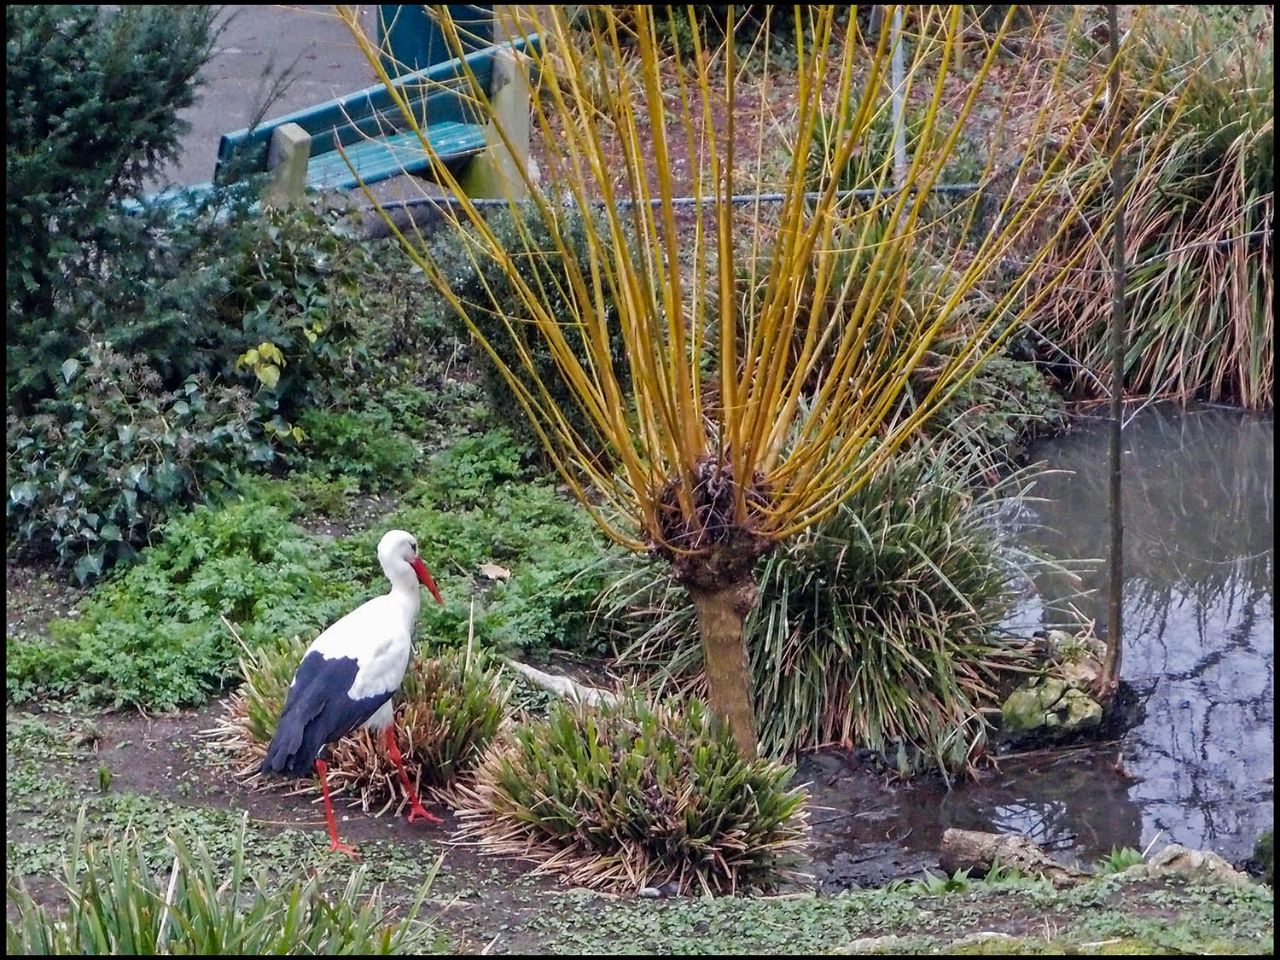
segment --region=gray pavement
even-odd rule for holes
[[[191,124],[180,158],[160,172],[160,183],[190,184],[211,181],[221,135],[248,125],[274,85],[283,78],[284,91],[266,112],[268,118],[324,102],[373,84],[374,73],[330,5],[226,5],[217,21],[224,26],[211,60],[202,73],[203,84],[197,104],[180,115]],[[360,11],[371,29],[377,7],[365,4]]]

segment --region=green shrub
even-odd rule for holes
[[[407,484],[421,455],[417,446],[395,429],[390,415],[384,410],[364,410],[357,413],[335,410],[311,409],[304,412],[298,423],[306,435],[295,461],[312,473],[324,477],[350,479],[362,490],[376,491],[401,487]]]
[[[439,375],[431,359],[395,332],[382,270],[371,245],[357,242],[337,214],[273,211],[267,216],[216,222],[212,208],[156,240],[156,273],[121,285],[144,291],[140,298],[128,292],[106,300],[117,313],[108,325],[96,314],[81,317],[89,331],[107,328],[103,340],[59,361],[59,396],[34,403],[35,414],[9,417],[9,546],[21,556],[52,556],[84,580],[149,539],[166,518],[217,488],[235,468],[262,469],[287,454],[288,462],[326,477],[351,476],[367,491],[406,484],[419,457],[418,445],[405,432],[435,446],[475,408],[457,383],[432,390],[411,382],[421,374]],[[335,404],[349,407],[340,414],[323,409]],[[409,359],[389,364],[390,353]]]
[[[429,657],[420,652],[411,662],[396,700],[395,723],[406,768],[417,787],[445,792],[475,768],[509,712],[511,686],[502,684],[495,661],[483,649],[444,649]],[[222,745],[233,753],[246,775],[255,776],[277,724],[293,676],[309,642],[298,637],[277,642],[241,659],[244,684],[231,698],[227,715],[221,722]],[[338,792],[354,793],[366,810],[404,797],[395,767],[388,758],[383,736],[360,730],[334,744],[329,755],[330,786]]]
[[[63,372],[67,381],[57,400],[41,401],[35,414],[21,419],[10,414],[7,423],[8,496],[6,505],[8,546],[20,557],[55,560],[82,582],[101,574],[115,559],[132,556],[170,515],[230,483],[238,467],[270,463],[274,452],[249,424],[250,397],[239,387],[212,387],[202,377],[191,376],[177,391],[164,390],[151,368],[100,345],[66,362]]]
[[[989,358],[970,381],[935,414],[925,427],[928,434],[959,439],[969,445],[980,461],[993,452],[1006,461],[1016,461],[1025,452],[1027,443],[1033,438],[1059,431],[1066,426],[1065,405],[1033,360],[1017,358],[1006,353]]]
[[[728,891],[777,879],[788,855],[804,843],[804,791],[786,788],[793,771],[768,760],[743,761],[728,730],[701,702],[651,704],[630,696],[614,707],[594,709],[553,704],[548,719],[517,727],[511,744],[494,748],[477,769],[473,786],[459,789],[465,830],[494,854],[532,857],[573,884],[631,889],[672,883],[681,890]]]
[[[762,752],[779,755],[832,743],[876,749],[905,773],[933,763],[945,772],[962,768],[985,750],[988,725],[979,710],[992,700],[990,685],[1019,656],[999,630],[1012,599],[1011,581],[1016,571],[989,516],[1002,498],[1018,490],[1026,475],[1015,475],[980,493],[974,493],[946,450],[919,444],[905,450],[829,517],[767,557],[758,575],[760,599],[745,624]],[[685,591],[647,564],[618,582],[602,609],[623,648],[622,661],[647,669],[659,689],[674,681],[683,689],[702,690],[701,657],[694,612]]]
[[[436,871],[432,870],[417,897],[398,919],[392,920],[378,893],[366,894],[367,881],[363,869],[355,870],[341,891],[327,892],[322,874],[291,881],[252,875],[246,870],[243,825],[234,842],[229,876],[199,840],[193,850],[175,835],[173,869],[154,874],[136,834],[130,831],[100,847],[82,847],[84,816],[82,811],[65,868],[66,911],[53,913],[37,903],[21,884],[8,889],[11,911],[6,923],[7,952],[11,955],[156,955],[164,953],[202,955],[344,954],[385,955],[439,950],[439,938],[417,918]]]
[[[377,568],[372,553],[339,566],[334,551],[327,551],[287,520],[290,505],[277,493],[274,499],[260,497],[199,508],[164,525],[162,541],[147,550],[138,564],[94,590],[76,618],[51,622],[48,641],[7,638],[7,698],[17,703],[40,696],[74,697],[84,702],[166,709],[201,703],[236,677],[237,643],[223,616],[252,649],[283,636],[313,636],[356,604]]]
[[[380,527],[345,539],[335,549],[353,561],[372,556],[381,529],[393,527],[414,531],[423,557],[434,572],[446,605],[424,604],[418,621],[421,633],[446,646],[465,646],[469,635],[488,647],[540,651],[553,647],[572,650],[595,649],[599,641],[592,625],[592,603],[610,575],[609,563],[615,556],[587,514],[576,504],[559,495],[548,482],[532,480],[508,431],[497,430],[468,437],[433,457],[420,471],[420,482],[408,492],[398,510],[384,518]],[[510,573],[509,579],[482,580],[483,589],[477,588],[476,579],[482,564],[498,565]]]
[[[150,248],[127,260],[121,259],[93,302],[77,305],[76,323],[122,352],[145,359],[169,385],[195,372],[255,388],[256,416],[282,436],[299,411],[318,405],[349,405],[378,369],[373,343],[393,351],[388,329],[385,269],[369,243],[361,241],[350,217],[339,212],[305,208],[271,209],[259,214],[214,198],[197,213],[163,220],[149,235]]]
[[[80,285],[97,283],[121,256],[131,256],[147,246],[146,221],[123,217],[118,202],[141,192],[143,180],[161,164],[177,155],[186,125],[177,115],[194,103],[198,72],[212,53],[214,12],[210,6],[158,6],[49,5],[6,8],[6,213],[7,401],[9,408],[52,393],[60,364],[84,343],[65,307]]]

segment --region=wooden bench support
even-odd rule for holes
[[[494,56],[489,102],[494,115],[485,126],[486,150],[470,162],[462,179],[462,186],[469,197],[498,197],[519,200],[527,199],[528,191],[520,170],[528,165],[530,136],[530,102],[531,96],[527,56],[517,50],[506,48],[497,51]],[[514,151],[508,149],[498,132],[495,122],[505,131]]]
[[[307,184],[311,142],[311,135],[297,123],[288,123],[276,128],[273,132],[268,152],[267,166],[271,174],[271,182],[264,195],[264,203],[271,206],[282,207],[300,202],[303,198]]]

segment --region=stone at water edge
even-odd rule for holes
[[[1252,882],[1247,875],[1237,870],[1221,856],[1213,852],[1190,849],[1177,844],[1169,844],[1148,862],[1130,867],[1117,875],[1126,879],[1156,879],[1173,876],[1184,878],[1188,880],[1211,881],[1238,887]]]
[[[1103,720],[1103,708],[1082,691],[1071,686],[1065,680],[1055,677],[1042,678],[1036,677],[1011,693],[1002,706],[1003,732],[1020,737],[1034,733],[1042,733],[1055,736],[1069,735],[1098,726]]]

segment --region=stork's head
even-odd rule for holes
[[[388,578],[395,584],[407,582],[412,585],[414,577],[429,590],[438,603],[443,604],[442,596],[429,570],[418,555],[416,538],[405,530],[391,530],[383,536],[378,547],[377,554],[381,565]]]

